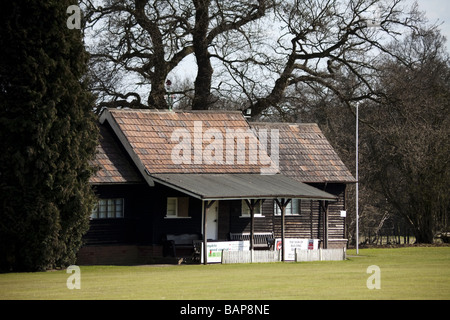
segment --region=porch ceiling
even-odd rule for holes
[[[155,174],[150,177],[157,182],[178,190],[200,199],[205,200],[257,199],[290,198],[297,198],[336,201],[336,197],[328,193],[280,174],[272,175],[248,174]]]

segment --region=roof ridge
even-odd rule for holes
[[[318,124],[313,122],[306,123],[302,123],[284,122],[266,122],[259,121],[255,122],[249,122],[250,125],[254,124],[259,125],[290,125],[288,126],[296,125],[305,126],[310,125],[314,125],[318,126]]]
[[[238,110],[220,110],[222,109],[215,110],[211,110],[207,109],[209,110],[172,110],[175,112],[179,112],[184,113],[182,112],[197,113],[233,113],[242,114],[242,111]]]
[[[132,112],[153,113],[225,113],[242,114],[242,112],[238,110],[178,110],[162,109],[150,108],[146,109],[140,108],[141,109],[127,108],[107,108],[108,111],[117,112]]]

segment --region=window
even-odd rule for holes
[[[250,209],[247,204],[245,200],[242,200],[241,203],[241,217],[250,217]],[[262,217],[262,200],[260,200],[258,204],[254,207],[254,216],[257,217]]]
[[[189,217],[189,211],[188,213],[189,203],[189,198],[187,197],[168,197],[167,199],[167,203],[166,218],[185,218]]]
[[[287,206],[286,205],[285,215],[300,215],[301,213],[301,199],[291,199],[291,200]],[[275,200],[274,203],[274,209],[275,215],[281,215],[281,210],[277,204]]]
[[[167,198],[167,212],[166,216],[169,217],[176,217],[177,215],[178,199],[176,198]]]
[[[114,199],[100,199],[94,209],[92,210],[91,219],[96,219],[117,218],[124,218],[124,198],[116,198]]]

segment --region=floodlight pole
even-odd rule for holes
[[[358,158],[359,152],[359,143],[358,139],[359,131],[359,106],[357,102],[356,104],[356,160],[355,158],[356,166],[356,194],[355,198],[356,202],[356,210],[355,208],[356,214],[356,254],[359,254],[359,175],[358,168],[359,156]]]
[[[356,160],[355,158],[356,164],[356,254],[359,254],[359,208],[358,204],[359,198],[359,177],[358,166],[359,158],[358,160],[359,150],[358,136],[359,128],[359,101],[356,104]],[[367,27],[373,27],[375,28],[380,27],[381,23],[380,22],[380,11],[379,13],[380,7],[374,11],[376,18],[366,20]]]

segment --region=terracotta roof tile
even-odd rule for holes
[[[151,174],[162,173],[261,173],[261,168],[269,166],[258,162],[254,163],[249,156],[250,151],[257,155],[258,150],[263,149],[241,112],[219,111],[191,111],[177,112],[164,110],[126,110],[108,109],[107,111],[111,115],[142,164]],[[188,159],[190,161],[182,161],[180,147],[185,142]],[[233,161],[226,161],[233,158],[227,158],[227,150],[234,154]],[[196,163],[196,153],[201,155],[201,163]],[[243,153],[244,161],[238,161]],[[249,137],[243,143],[245,137]],[[210,151],[215,158],[211,157]],[[204,137],[198,140],[197,137]],[[214,140],[221,137],[221,140]]]
[[[250,123],[251,127],[257,130],[264,129],[274,129],[279,131],[279,165],[281,173],[296,179],[302,182],[318,183],[329,182],[343,182],[341,183],[355,182],[354,178],[341,160],[338,155],[319,128],[317,124],[300,124],[278,123]]]
[[[240,112],[216,111],[191,111],[179,112],[156,110],[121,110],[111,109],[107,111],[124,136],[132,151],[150,174],[171,173],[261,173],[261,168],[269,166],[258,157],[256,163],[250,161],[249,150],[263,152],[260,141],[249,131],[250,127],[257,130],[264,129],[277,129],[279,133],[279,163],[281,173],[303,182],[354,182],[354,179],[316,124],[256,123],[248,123]],[[111,135],[109,129],[101,125],[101,139],[95,164],[101,168],[97,175],[91,179],[91,183],[121,183],[142,181],[140,175]],[[171,154],[184,138],[183,133],[188,139],[189,163],[177,163]],[[222,137],[222,150],[215,150],[212,139],[207,139],[207,133]],[[193,128],[199,129],[204,139],[198,140]],[[202,157],[200,163],[196,163],[195,153],[198,149]],[[227,162],[227,151],[232,151],[233,159],[232,163]],[[209,154],[208,150],[221,152],[214,158]],[[230,142],[233,142],[233,150],[228,150]],[[241,154],[245,155],[242,162],[238,161]],[[245,136],[249,136],[243,144]],[[269,135],[266,142],[270,142]]]
[[[91,177],[90,182],[93,184],[102,184],[131,183],[142,182],[143,180],[131,162],[127,158],[125,154],[113,137],[112,132],[104,125],[99,125],[100,133],[99,145],[97,147],[97,152],[95,160],[91,164],[99,169],[95,176]]]

